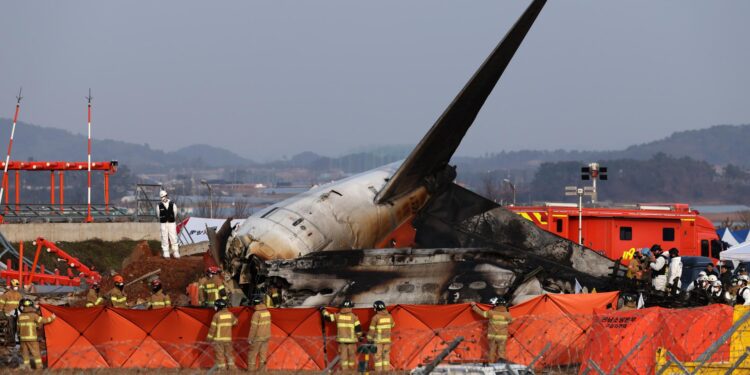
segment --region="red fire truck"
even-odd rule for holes
[[[686,204],[638,204],[629,206],[609,207],[585,207],[581,210],[582,224],[582,237],[584,245],[612,259],[622,258],[626,262],[630,260],[636,250],[658,244],[666,250],[674,247],[680,250],[682,256],[704,256],[718,259],[722,246],[713,224]],[[547,203],[540,206],[514,206],[510,209],[543,229],[577,243],[579,238],[579,211],[576,204],[560,203]]]

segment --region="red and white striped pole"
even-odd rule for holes
[[[88,169],[87,196],[88,202],[87,215],[86,222],[93,222],[93,219],[91,215],[91,116],[91,102],[92,98],[91,93],[91,89],[89,89],[89,95],[87,96],[88,104],[88,160],[87,158],[88,165]]]
[[[17,97],[17,103],[13,121],[7,153],[3,173],[2,186],[0,186],[0,208],[2,205],[2,198],[4,195],[4,191],[8,176],[7,175],[12,147],[14,138],[14,134],[20,109],[20,102],[22,98],[21,94],[23,89],[21,88]]]

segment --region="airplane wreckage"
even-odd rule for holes
[[[228,220],[213,237],[212,255],[244,293],[250,294],[273,285],[281,288],[285,306],[310,306],[338,303],[348,297],[358,304],[369,304],[379,299],[388,303],[437,304],[487,300],[494,295],[506,295],[513,303],[544,292],[574,292],[576,280],[587,289],[616,290],[615,276],[623,270],[619,264],[591,250],[542,230],[507,209],[454,183],[456,173],[449,161],[543,7],[547,0],[534,0],[416,147],[405,160],[318,187],[274,205],[249,217],[238,228],[231,228]],[[383,248],[396,229],[410,225],[416,230],[413,248]]]

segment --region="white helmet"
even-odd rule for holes
[[[708,276],[708,281],[712,283],[713,283],[717,281],[718,281],[718,280],[717,276],[712,274],[713,275]]]
[[[700,275],[699,275],[697,279],[699,281],[707,281],[708,279],[708,277],[704,274]]]
[[[722,286],[722,282],[718,280],[714,281],[712,283],[713,288],[714,287],[720,287]]]
[[[743,281],[747,282],[746,283],[750,281],[750,277],[747,275],[741,275],[737,278],[740,280]]]
[[[707,277],[707,273],[704,271],[700,271],[698,275],[699,279],[701,277]]]
[[[166,191],[164,190],[160,190],[159,195],[160,198],[163,198],[167,196],[168,195]]]

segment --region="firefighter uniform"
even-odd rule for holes
[[[390,371],[391,331],[395,326],[395,322],[390,313],[386,310],[382,311],[378,311],[372,318],[369,328],[367,338],[376,345],[377,350],[374,356],[374,366],[376,371]]]
[[[264,304],[268,307],[279,307],[281,303],[281,296],[279,291],[278,288],[272,287],[271,287],[264,296]]]
[[[225,287],[222,278],[218,275],[214,275],[209,277],[204,277],[199,280],[199,297],[201,304],[209,306],[213,306],[215,301],[221,298],[225,298]]]
[[[268,310],[265,304],[259,304],[255,306],[255,311],[252,316],[250,329],[248,339],[250,345],[247,362],[249,371],[256,370],[256,364],[259,357],[260,364],[259,370],[263,371],[265,368],[268,346],[268,342],[271,336],[271,314]]]
[[[358,339],[361,335],[361,326],[359,320],[355,314],[353,314],[351,308],[346,307],[341,309],[339,313],[331,314],[323,310],[324,317],[331,321],[336,323],[337,329],[337,333],[338,351],[342,370],[354,370],[357,356],[356,352]]]
[[[108,293],[109,297],[112,307],[119,308],[128,308],[127,301],[127,297],[123,290],[118,289],[120,288],[115,287]]]
[[[35,312],[22,312],[18,318],[18,325],[20,334],[21,348],[24,368],[29,368],[30,362],[30,357],[33,357],[36,369],[42,369],[42,362],[37,333],[37,328],[41,325],[47,324],[55,320],[55,315],[45,318],[42,317]]]
[[[495,363],[500,359],[505,359],[505,352],[508,335],[508,326],[512,319],[510,314],[504,306],[495,306],[492,310],[484,311],[475,305],[471,307],[474,312],[489,320],[488,323],[488,340],[489,348],[488,359],[490,363]]]
[[[4,326],[4,341],[6,345],[15,343],[16,338],[15,337],[17,329],[16,327],[17,319],[14,313],[18,307],[22,297],[21,293],[13,289],[8,289],[0,298],[0,308],[7,322]],[[20,284],[15,278],[10,285],[17,288]]]
[[[96,290],[92,288],[88,290],[88,291],[86,299],[86,304],[84,305],[88,308],[97,306],[101,305],[104,301],[104,300],[97,290]]]
[[[0,306],[2,306],[2,312],[7,316],[9,316],[18,308],[20,300],[22,299],[21,293],[16,290],[10,289],[3,294],[0,298]]]
[[[171,307],[171,301],[168,295],[164,294],[162,290],[158,290],[158,291],[152,294],[149,299],[148,303],[149,309],[156,309],[160,308]]]
[[[221,310],[217,311],[213,317],[207,337],[207,341],[212,341],[215,353],[215,365],[220,369],[226,369],[228,364],[230,369],[235,369],[234,358],[234,352],[232,344],[232,327],[236,325],[238,321],[234,315],[226,308],[222,308]]]

